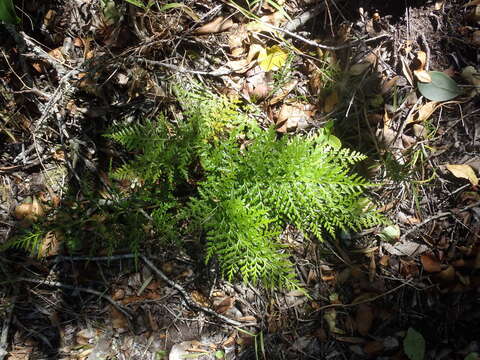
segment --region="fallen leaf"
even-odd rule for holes
[[[298,103],[293,103],[291,104],[283,104],[276,121],[277,129],[278,132],[282,133],[294,131],[298,128],[303,129],[307,127],[309,123],[309,121],[313,116],[315,109],[312,105],[308,104]]]
[[[432,81],[432,79],[430,75],[427,71],[423,70],[414,70],[413,73],[417,80],[423,83],[431,83]]]
[[[410,360],[423,360],[425,355],[425,340],[421,333],[410,327],[407,332],[407,334],[403,342],[404,351]]]
[[[231,19],[227,19],[225,20],[223,16],[219,16],[221,17],[218,17],[212,21],[200,27],[195,30],[195,34],[200,35],[215,33],[222,32],[227,30],[232,27],[234,23]]]
[[[479,5],[480,5],[480,0],[473,0],[464,5],[462,6],[465,7]]]
[[[112,326],[115,329],[128,329],[128,321],[125,315],[123,314],[112,305],[110,305],[110,312],[111,316]]]
[[[450,283],[454,281],[456,272],[453,266],[449,265],[447,268],[436,275],[437,279],[442,282],[446,283]]]
[[[414,124],[413,126],[413,130],[415,137],[422,139],[424,139],[427,137],[428,133],[427,129],[422,125],[418,124]]]
[[[444,73],[436,71],[429,71],[428,73],[431,78],[431,82],[418,82],[417,87],[420,93],[426,98],[430,100],[437,101],[447,101],[452,99],[462,94],[461,90],[453,79]]]
[[[394,246],[386,242],[383,243],[382,246],[386,251],[392,255],[403,256],[412,256],[421,254],[425,252],[429,249],[426,245],[420,244],[414,242],[406,241],[408,242],[398,243],[394,245]]]
[[[56,48],[48,52],[48,54],[57,60],[61,62],[64,62],[65,60],[64,56],[61,50],[61,47],[57,48]]]
[[[225,299],[221,301],[217,306],[216,304],[216,312],[220,314],[223,314],[233,307],[233,305],[235,302],[235,298],[233,297],[226,297]]]
[[[265,71],[275,71],[280,69],[285,64],[288,57],[288,53],[280,47],[278,45],[274,45],[273,47],[267,48],[265,52],[260,52],[258,59],[259,66]]]
[[[418,113],[418,115],[415,121],[422,122],[429,119],[430,117],[435,111],[439,106],[439,103],[435,101],[430,101],[425,104],[419,108]]]
[[[389,242],[395,241],[399,239],[400,237],[400,227],[397,225],[392,225],[385,227],[378,236],[383,240]]]
[[[296,86],[298,84],[297,80],[294,79],[290,81],[285,85],[283,86],[277,91],[276,91],[274,95],[268,102],[269,105],[273,105],[279,102],[285,98]]]
[[[441,265],[439,261],[435,258],[432,256],[424,254],[425,255],[421,255],[420,259],[423,267],[426,272],[437,272],[441,271]]]
[[[267,51],[266,50],[262,45],[257,44],[253,44],[249,47],[249,51],[246,59],[248,63],[249,62],[250,62],[256,58],[259,58],[261,54],[263,56],[265,55]]]
[[[364,336],[368,335],[369,332],[373,323],[374,317],[372,307],[366,304],[362,304],[358,306],[355,319],[357,329],[360,335]]]
[[[401,77],[397,75],[392,78],[382,83],[381,90],[381,94],[383,95],[389,92],[394,85],[396,85],[396,84],[400,78]]]
[[[416,55],[416,64],[414,64],[414,66],[416,65],[415,70],[424,70],[425,67],[428,59],[427,60],[427,55],[426,53],[422,51],[418,51]]]
[[[383,351],[384,347],[384,345],[382,341],[371,341],[367,343],[366,343],[363,348],[363,351],[371,357],[379,354]]]
[[[323,108],[323,110],[325,113],[329,113],[333,111],[335,107],[339,102],[339,97],[338,92],[337,90],[333,90],[327,97],[325,100]]]
[[[247,78],[244,84],[243,93],[248,100],[257,101],[263,99],[268,96],[271,90],[271,78],[270,74],[265,72],[258,66],[251,69],[247,72]]]
[[[246,29],[251,32],[271,32],[274,30],[268,24],[278,27],[285,21],[284,12],[278,11],[272,14],[263,16],[257,21],[252,21],[246,25]]]
[[[478,185],[479,182],[477,177],[472,167],[468,165],[464,164],[457,165],[453,164],[447,164],[446,167],[455,177],[460,178],[466,179],[470,181],[472,185]]]

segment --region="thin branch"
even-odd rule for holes
[[[10,324],[12,319],[13,311],[15,304],[16,299],[17,298],[13,297],[11,303],[8,305],[4,319],[2,329],[2,331],[0,335],[0,360],[3,360],[8,353],[7,351],[8,345],[7,341]]]
[[[220,69],[212,71],[204,71],[192,70],[181,67],[160,61],[149,60],[141,58],[135,58],[135,61],[139,63],[155,66],[159,66],[183,73],[187,73],[206,76],[213,76],[218,77],[228,75],[234,72],[233,70],[227,69],[224,70]]]
[[[445,211],[447,212],[442,212],[428,218],[420,223],[417,224],[408,230],[400,237],[399,241],[403,241],[409,235],[430,222],[435,220],[453,215],[456,215],[451,211]],[[463,212],[473,208],[476,207],[480,206],[480,201],[478,201],[459,210],[458,212]]]
[[[202,306],[194,302],[183,287],[171,280],[160,270],[147,258],[143,255],[139,256],[146,265],[158,276],[163,280],[170,286],[178,291],[184,299],[188,306],[194,309],[202,310],[201,311],[213,316],[233,326],[239,327],[253,325],[251,324],[246,324],[229,318],[218,313],[211,309]]]

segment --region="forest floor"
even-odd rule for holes
[[[431,1],[319,0],[232,2],[207,0],[177,3],[132,1],[52,0],[37,2],[14,1],[21,23],[0,27],[0,246],[41,218],[58,219],[60,210],[86,198],[81,183],[89,178],[97,187],[99,199],[111,166],[125,156],[102,136],[112,126],[180,111],[170,90],[181,73],[211,90],[260,109],[263,123],[274,125],[280,136],[301,136],[333,120],[335,132],[344,145],[369,156],[359,171],[379,186],[370,193],[391,224],[317,243],[300,240],[293,229],[287,233],[299,277],[306,291],[269,290],[224,281],[191,252],[167,248],[159,252],[145,245],[138,259],[129,253],[100,251],[93,256],[74,256],[63,251],[58,234],[50,234],[41,240],[44,255],[38,258],[14,247],[0,251],[0,359],[352,359],[480,359],[480,195],[477,176],[480,169],[480,120],[479,93],[480,1],[444,0]]]

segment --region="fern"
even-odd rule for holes
[[[165,185],[162,197],[150,196],[153,222],[159,234],[169,238],[179,237],[179,219],[188,220],[190,233],[204,233],[206,241],[206,262],[218,259],[221,272],[230,281],[240,276],[245,282],[262,283],[266,286],[297,286],[292,264],[289,260],[288,249],[278,241],[282,227],[289,224],[321,241],[326,235],[335,236],[336,231],[370,227],[383,221],[382,217],[368,207],[369,201],[362,196],[365,189],[373,185],[351,171],[351,166],[366,158],[361,153],[340,147],[339,140],[330,134],[330,127],[326,127],[315,135],[278,138],[274,130],[264,131],[245,113],[241,112],[235,103],[197,89],[184,90],[177,87],[176,94],[187,118],[172,125],[162,115],[155,121],[150,121],[114,131],[109,137],[124,145],[127,150],[136,152],[135,158],[116,171],[115,175],[120,178],[138,177],[146,184]],[[205,176],[197,184],[197,194],[186,201],[178,198],[178,185],[192,180],[190,168],[197,163],[201,164]],[[249,146],[239,146],[239,138],[248,140]]]

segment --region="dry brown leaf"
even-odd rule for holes
[[[479,182],[477,177],[472,167],[468,165],[464,164],[457,165],[453,164],[447,164],[446,167],[455,177],[460,178],[466,179],[470,181],[472,185],[478,185]]]
[[[372,326],[374,317],[373,310],[368,304],[362,304],[358,306],[355,319],[357,329],[359,333],[363,336],[367,336]]]
[[[381,94],[385,94],[389,92],[394,85],[396,85],[397,82],[400,78],[400,76],[396,75],[396,76],[382,83],[381,92]]]
[[[323,88],[323,75],[321,71],[317,69],[313,69],[310,73],[309,82],[309,86],[311,93],[318,96]]]
[[[294,79],[290,81],[285,85],[280,88],[268,102],[269,105],[273,105],[279,102],[285,98],[296,86],[298,83],[298,81]]]
[[[252,21],[246,25],[246,29],[251,32],[271,32],[272,28],[268,24],[278,27],[285,21],[285,16],[284,18],[283,12],[278,11],[269,15],[262,16],[258,21]]]
[[[439,103],[435,101],[432,101],[428,102],[419,108],[418,112],[418,116],[416,120],[416,121],[421,122],[422,122],[429,119],[430,117],[435,111],[439,106]]]
[[[425,255],[421,255],[420,259],[423,267],[426,272],[437,272],[441,271],[441,265],[439,261],[435,258],[432,256],[424,254]]]
[[[210,302],[208,298],[207,298],[202,294],[198,291],[194,290],[191,293],[191,297],[194,302],[204,307],[210,307]]]
[[[390,260],[390,256],[388,255],[383,255],[379,261],[379,264],[385,267],[389,265]]]
[[[436,275],[437,280],[444,283],[450,283],[454,281],[456,272],[453,266],[449,265],[447,268]]]
[[[228,43],[230,50],[231,55],[237,58],[245,54],[246,50],[245,49],[244,44],[248,39],[248,33],[246,30],[244,25],[241,25],[234,30],[230,32],[228,39]]]
[[[112,326],[115,329],[128,329],[128,321],[125,315],[123,314],[117,309],[112,305],[110,305],[110,312],[111,316]]]
[[[266,49],[261,45],[257,44],[252,44],[249,49],[249,51],[247,57],[247,62],[249,63],[254,59],[258,57],[262,54],[266,53]]]
[[[315,108],[312,104],[295,103],[290,104],[283,104],[276,121],[277,129],[278,132],[283,133],[287,132],[294,131],[298,128],[303,129],[307,127],[310,120],[315,112]]]
[[[57,60],[61,62],[64,62],[65,60],[64,56],[61,50],[61,47],[58,47],[48,52],[49,55]]]
[[[73,45],[76,47],[80,48],[84,46],[84,41],[79,37],[75,37],[73,41]]]
[[[216,312],[220,314],[223,314],[233,307],[233,305],[235,302],[235,298],[230,296],[228,297],[227,297],[223,300],[217,305],[216,306]]]
[[[35,62],[30,65],[33,67],[36,72],[41,73],[44,71],[43,64],[39,62]]]
[[[226,65],[227,66],[233,71],[237,73],[244,73],[250,69],[253,65],[254,63],[249,62],[245,59],[239,59],[241,60],[236,60],[228,61]]]
[[[195,34],[200,35],[216,33],[225,31],[232,27],[234,23],[231,19],[227,19],[225,20],[223,16],[221,16],[208,23],[200,27],[195,30]]]
[[[339,91],[335,90],[333,92],[329,94],[325,100],[323,108],[323,110],[325,113],[329,113],[333,111],[335,107],[339,102],[339,97],[338,92]]]
[[[424,70],[428,59],[427,60],[427,55],[426,53],[422,51],[418,51],[416,55],[416,60],[418,61],[416,70]]]
[[[473,0],[464,5],[462,6],[465,7],[479,5],[480,5],[480,0]]]
[[[427,71],[423,70],[414,70],[413,73],[417,80],[423,83],[431,83],[432,81],[430,74]]]
[[[363,347],[363,351],[371,357],[379,354],[383,351],[384,347],[383,342],[381,341],[370,341]]]
[[[268,96],[271,90],[270,74],[268,74],[264,71],[258,66],[257,66],[247,71],[247,78],[244,84],[243,93],[247,99],[251,100],[256,101],[263,99]]]

